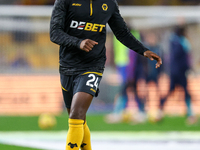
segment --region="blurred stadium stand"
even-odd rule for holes
[[[116,1],[120,4],[118,5],[196,5],[200,4],[200,0],[139,0],[141,1],[135,0],[118,0]],[[17,4],[24,5],[53,5],[53,4],[55,0],[1,0],[0,3],[1,4],[5,4],[9,5],[13,4],[13,5]]]

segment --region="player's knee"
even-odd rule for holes
[[[85,119],[85,115],[87,115],[82,111],[75,111],[71,110],[69,116],[70,119],[80,119],[84,120]]]

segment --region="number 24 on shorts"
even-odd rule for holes
[[[93,74],[89,74],[88,77],[92,79],[89,79],[86,83],[86,85],[91,87],[93,87],[91,88],[96,87],[96,91],[98,87],[98,83],[99,77],[97,77]]]

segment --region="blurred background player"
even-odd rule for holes
[[[138,107],[138,109],[137,113],[132,114],[131,119],[132,124],[143,123],[147,120],[146,109],[145,111],[146,96],[147,88],[146,90],[146,85],[147,67],[147,60],[142,58],[141,56],[135,53],[130,52],[129,54],[130,58],[129,68],[129,72],[127,80],[128,80],[128,88],[132,91],[134,95],[134,99]],[[131,65],[132,62],[135,65]]]
[[[159,83],[159,79],[163,68],[155,69],[155,64],[154,66],[155,61],[148,60],[144,59],[138,55],[136,53],[135,63],[137,67],[134,70],[134,76],[133,76],[135,79],[132,85],[135,95],[135,99],[137,103],[138,107],[138,111],[139,110],[137,114],[132,116],[132,122],[135,123],[143,123],[147,121],[148,117],[147,118],[147,113],[149,114],[154,109],[152,106],[156,106],[157,101],[160,101]],[[150,49],[155,53],[161,56],[162,56],[162,52],[160,44],[160,39],[159,41],[158,36],[156,33],[149,31],[151,32],[145,32],[142,37],[143,44]],[[152,108],[148,107],[150,102]],[[146,110],[146,105],[148,105],[147,108],[149,110]]]
[[[150,112],[155,109],[154,107],[156,106],[158,101],[160,101],[160,95],[161,97],[159,90],[159,79],[161,75],[161,71],[163,67],[158,69],[153,69],[155,68],[153,63],[156,61],[146,60],[146,80],[146,85],[147,89],[146,94],[146,99],[149,101],[147,102],[152,104],[148,104],[148,106],[151,105],[151,109],[149,106],[148,111],[148,113],[152,113]],[[160,41],[157,34],[153,32],[149,31],[151,32],[146,32],[143,37],[144,45],[149,48],[152,49],[153,52],[157,54],[162,55],[161,44],[160,46]]]
[[[105,119],[107,123],[117,123],[122,121],[122,116],[123,112],[125,109],[127,104],[128,98],[126,90],[127,78],[127,68],[129,61],[129,49],[120,42],[117,40],[115,36],[113,36],[113,44],[114,58],[114,62],[118,73],[121,79],[120,90],[115,96],[114,101],[113,107],[113,111],[112,113],[107,115]]]
[[[145,101],[144,94],[142,96],[139,91],[139,95],[137,91],[140,90],[141,85],[144,85],[145,73],[144,71],[146,59],[142,57],[136,53],[131,51],[117,40],[115,36],[113,39],[114,59],[115,64],[118,72],[121,77],[122,82],[121,80],[120,90],[116,95],[114,101],[114,103],[113,112],[107,115],[106,114],[105,121],[108,123],[118,123],[123,121],[124,120],[124,116],[128,115],[132,115],[125,111],[128,105],[128,101],[127,88],[131,87],[130,88],[132,93],[133,91],[135,95],[135,102],[136,100],[138,106],[139,112],[137,116],[130,116],[131,121],[142,122],[146,119],[146,115],[142,115],[144,114],[144,105]],[[137,31],[132,29],[131,32],[139,41],[140,39],[140,33]],[[155,68],[155,63],[154,66]],[[137,85],[140,84],[139,86]],[[144,90],[143,88],[142,91]]]
[[[187,74],[189,70],[191,67],[191,62],[190,53],[191,47],[189,42],[187,38],[186,37],[186,28],[184,25],[180,25],[175,27],[174,32],[171,36],[169,41],[170,55],[170,62],[169,60],[170,68],[169,66],[170,72],[170,88],[168,94],[164,97],[162,98],[160,102],[158,115],[157,117],[158,121],[162,119],[163,115],[164,104],[169,96],[174,90],[177,85],[181,86],[184,90],[185,96],[185,101],[187,109],[187,123],[192,124],[194,124],[197,120],[198,119],[194,116],[191,105],[191,97],[189,92],[187,88]]]

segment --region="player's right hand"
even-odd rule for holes
[[[87,52],[91,51],[94,46],[98,44],[98,42],[88,39],[86,39],[82,41],[80,45],[80,49],[85,50],[83,51]]]

